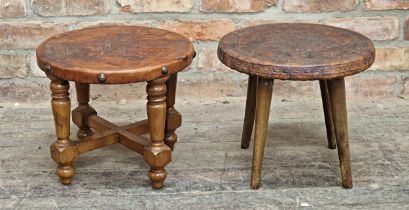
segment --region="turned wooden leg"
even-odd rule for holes
[[[352,176],[350,159],[349,142],[348,132],[347,111],[346,106],[345,85],[344,78],[340,78],[336,79],[330,80],[327,81],[331,107],[333,120],[334,124],[337,143],[339,160],[340,160],[340,166],[342,178],[342,183],[345,188],[352,188]]]
[[[68,91],[69,89],[69,85],[68,81],[62,80],[57,78],[52,78],[50,88],[52,92],[52,99],[51,104],[53,113],[57,139],[55,143],[50,146],[51,154],[52,158],[58,163],[57,174],[60,178],[63,184],[70,184],[75,172],[73,167],[72,162],[77,159],[78,155],[78,148],[73,144],[69,138],[70,134],[70,110],[71,104]]]
[[[253,162],[251,178],[251,189],[258,189],[260,184],[261,172],[262,165],[267,132],[271,101],[272,94],[273,88],[273,80],[269,79],[259,78],[257,88],[257,97],[255,127],[254,149],[253,154]]]
[[[89,105],[90,95],[90,84],[75,83],[77,96],[78,106],[74,111],[73,109],[73,119],[74,123],[76,123],[79,128],[77,135],[78,138],[84,138],[93,135],[93,131],[86,125],[85,120],[85,119],[91,115],[96,114],[96,111]],[[78,118],[78,120],[75,119]]]
[[[334,128],[331,111],[330,102],[328,91],[327,83],[326,80],[319,80],[321,92],[323,107],[325,120],[327,137],[328,143],[328,148],[332,149],[336,149],[336,139],[335,135]]]
[[[241,148],[246,149],[249,147],[250,142],[253,129],[254,122],[255,116],[256,101],[257,85],[257,76],[249,76],[248,83],[247,95],[245,113],[243,129],[242,137]]]
[[[181,116],[177,111],[174,106],[175,104],[175,100],[177,81],[177,74],[173,74],[166,83],[166,90],[167,88],[166,96],[166,100],[167,108],[166,115],[165,136],[165,144],[171,148],[172,151],[174,147],[174,146],[178,139],[176,134],[175,131],[180,125],[181,121]],[[173,118],[170,116],[177,116],[177,118]]]
[[[158,189],[163,188],[163,183],[167,175],[167,171],[163,168],[171,161],[171,150],[168,146],[164,144],[164,137],[166,114],[166,87],[165,83],[168,78],[162,78],[153,81],[149,81],[147,87],[148,100],[147,107],[148,121],[149,125],[150,137],[151,143],[144,149],[144,158],[145,162],[151,166],[151,170],[149,172],[149,177],[151,181],[153,188]]]

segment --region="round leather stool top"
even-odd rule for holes
[[[219,44],[218,53],[218,57],[224,64],[233,69],[251,75],[255,75],[260,77],[287,80],[321,80],[349,76],[365,70],[371,66],[375,58],[375,49],[373,43],[366,37],[358,33],[348,30],[325,25],[294,23],[284,23],[280,24],[269,24],[250,27],[231,32],[222,38]]]
[[[192,43],[186,38],[179,34],[164,30],[144,27],[132,26],[107,26],[103,27],[86,28],[61,34],[53,37],[47,40],[40,45],[37,50],[37,60],[40,68],[48,74],[66,80],[76,81],[80,83],[95,84],[102,83],[115,84],[136,82],[153,80],[164,76],[173,74],[186,68],[192,61],[194,53],[194,49]]]

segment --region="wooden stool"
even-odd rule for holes
[[[63,184],[70,184],[74,175],[73,161],[81,154],[113,144],[119,143],[142,155],[146,163],[151,167],[149,175],[153,188],[162,188],[167,173],[164,168],[171,160],[171,152],[177,139],[175,131],[181,124],[181,115],[174,109],[177,78],[177,73],[190,65],[194,55],[194,49],[192,43],[184,37],[175,33],[164,30],[143,27],[123,26],[110,26],[104,27],[89,28],[73,31],[52,37],[41,44],[37,50],[37,59],[39,67],[44,71],[51,80],[52,99],[51,103],[53,112],[57,138],[56,142],[51,145],[51,156],[58,164],[57,174]],[[119,127],[98,116],[96,111],[89,105],[90,91],[90,84],[114,84],[133,83],[147,81],[146,91],[148,96],[147,111],[148,119],[125,126]],[[80,128],[77,135],[80,140],[74,141],[70,140],[70,110],[69,81],[75,81],[78,103],[78,107],[72,111],[73,122]],[[150,133],[150,141],[140,135]]]
[[[250,27],[235,31],[223,37],[218,47],[218,57],[224,64],[233,69],[249,75],[247,98],[242,140],[242,148],[248,148],[255,119],[254,151],[251,184],[251,189],[258,189],[260,181],[262,163],[266,137],[274,79],[289,80],[319,80],[321,89],[329,148],[334,149],[338,146],[338,152],[342,177],[342,185],[346,188],[352,188],[352,181],[349,146],[344,77],[352,75],[368,69],[374,61],[375,55],[374,45],[369,39],[362,35],[348,30],[323,25],[309,24],[269,24]]]

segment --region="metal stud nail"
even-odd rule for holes
[[[102,83],[106,81],[106,75],[102,73],[97,76],[97,77],[100,83],[101,82]]]
[[[164,75],[168,74],[168,69],[165,65],[163,68],[162,66],[161,73]]]

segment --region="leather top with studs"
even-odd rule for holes
[[[195,54],[193,44],[185,37],[176,33],[165,30],[159,29],[135,26],[102,26],[100,27],[87,28],[68,32],[52,37],[41,44],[37,50],[37,61],[39,66],[47,75],[81,83],[98,84],[98,83],[117,84],[154,80],[169,75],[173,74],[184,69],[190,65]]]

